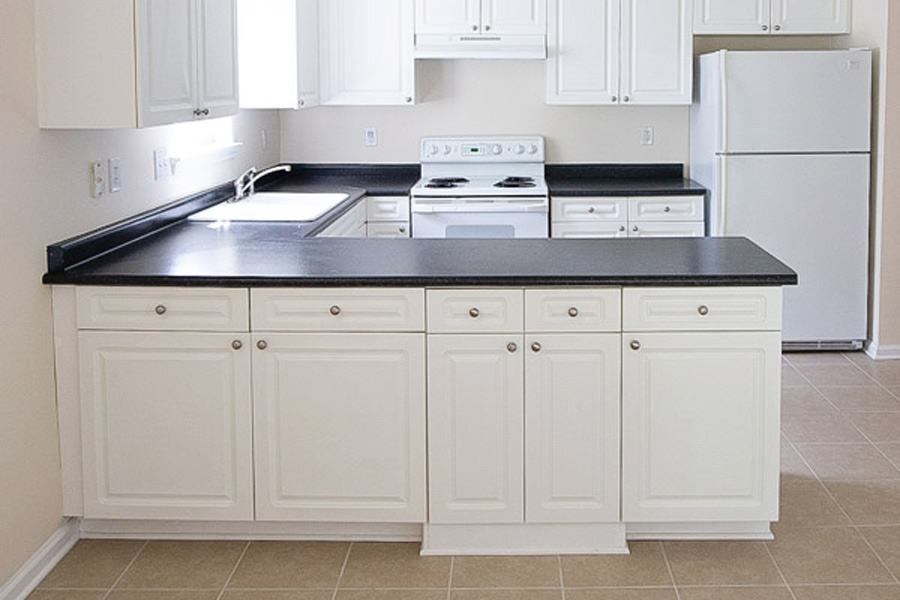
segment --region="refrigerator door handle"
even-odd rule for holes
[[[722,49],[720,59],[718,62],[719,70],[720,94],[721,120],[721,143],[720,150],[723,154],[729,152],[728,141],[728,94],[727,63],[728,51]]]

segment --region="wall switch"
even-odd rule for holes
[[[119,192],[122,188],[120,158],[115,157],[108,160],[108,187],[110,193],[114,193]]]
[[[365,128],[365,145],[368,147],[377,147],[378,145],[377,128]]]
[[[641,129],[640,144],[643,146],[650,146],[654,145],[655,141],[655,132],[653,126],[646,126]]]
[[[155,180],[161,180],[169,178],[172,174],[170,161],[168,156],[168,152],[166,148],[159,148],[154,151],[154,170]]]
[[[261,130],[260,138],[261,150],[265,151],[267,149],[268,145],[267,131],[264,129]]]
[[[90,164],[90,193],[93,198],[99,198],[103,196],[105,191],[107,175],[104,165],[101,161],[95,161]]]

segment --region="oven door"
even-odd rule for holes
[[[412,237],[418,238],[479,239],[549,238],[549,207],[546,198],[519,198],[487,199],[483,198],[459,199],[412,198]]]

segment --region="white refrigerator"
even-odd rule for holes
[[[786,348],[842,349],[860,347],[867,336],[872,56],[869,50],[842,51],[721,51],[700,56],[691,119],[691,177],[710,190],[710,236],[746,236],[797,271],[800,285],[785,287],[783,338]]]

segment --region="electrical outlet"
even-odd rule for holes
[[[377,147],[378,145],[377,128],[365,128],[365,145],[368,147]]]
[[[172,173],[171,168],[171,164],[169,158],[167,148],[159,148],[154,151],[154,170],[155,180],[162,180],[171,177]]]
[[[103,196],[105,192],[107,174],[103,164],[100,160],[90,163],[90,193],[93,198],[99,198]]]
[[[120,158],[115,157],[108,160],[108,186],[110,194],[118,192],[122,189]]]
[[[261,150],[265,151],[268,147],[268,144],[267,131],[264,129],[261,130],[260,138]]]
[[[655,142],[655,132],[653,126],[646,126],[641,129],[640,144],[643,146],[653,146]]]

